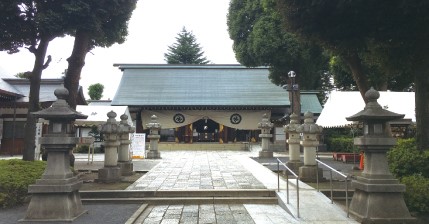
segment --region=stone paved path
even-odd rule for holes
[[[266,187],[257,179],[244,167],[235,158],[236,155],[251,155],[251,152],[242,152],[202,151],[182,152],[162,152],[162,162],[155,167],[132,185],[127,188],[127,190],[170,190],[185,189],[189,190],[194,189],[263,189]]]

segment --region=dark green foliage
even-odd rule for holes
[[[391,150],[387,153],[389,164],[390,170],[397,178],[401,178],[405,176],[411,176],[409,175],[419,174],[426,178],[429,178],[429,151],[427,150],[421,151],[417,149],[416,144],[416,140],[413,138],[409,139],[399,139],[397,145]]]
[[[229,36],[234,42],[233,47],[237,60],[242,64],[249,67],[266,66],[270,67],[270,73],[269,77],[272,82],[278,85],[285,85],[288,81],[287,73],[293,69],[297,74],[296,81],[300,86],[301,89],[314,90],[323,88],[323,81],[319,78],[327,69],[328,58],[324,53],[323,49],[311,42],[302,41],[299,37],[292,33],[282,29],[280,15],[275,11],[276,4],[272,1],[233,0],[230,4],[227,20]]]
[[[413,137],[410,139],[399,139],[397,145],[391,150],[387,154],[388,157],[389,167],[394,176],[400,179],[401,183],[406,185],[406,191],[404,196],[407,206],[410,211],[420,213],[428,213],[429,209],[429,151],[427,150],[421,151],[417,150],[416,141]]]
[[[176,37],[176,43],[168,47],[168,52],[164,54],[165,60],[168,64],[208,64],[210,61],[204,56],[204,52],[197,42],[195,37],[192,32],[188,32],[184,26],[182,30],[179,34],[178,32],[178,37]]]
[[[19,205],[23,203],[28,191],[28,185],[35,183],[36,179],[40,179],[45,169],[46,163],[39,161],[26,161],[15,159],[9,160],[0,160],[0,207],[4,208]]]
[[[91,100],[100,100],[103,95],[104,87],[105,86],[99,83],[95,83],[97,84],[93,84],[88,87],[88,95],[89,95]]]
[[[344,137],[332,137],[326,140],[327,147],[329,151],[336,152],[353,152],[354,147],[353,138],[351,137],[346,137],[342,136]]]
[[[408,208],[410,211],[418,213],[428,213],[429,209],[429,178],[423,176],[418,174],[414,174],[414,175],[402,177],[400,182],[406,185],[406,191],[404,195],[404,198]]]
[[[88,153],[89,149],[89,145],[80,145],[74,149],[73,152],[76,153]]]

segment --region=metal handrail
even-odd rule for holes
[[[348,190],[348,182],[349,178],[348,175],[346,175],[336,170],[330,166],[324,163],[317,159],[316,160],[317,164],[317,168],[318,170],[318,165],[319,163],[323,165],[328,168],[330,172],[330,176],[331,196],[331,202],[333,205],[333,192],[332,175],[332,171],[336,172],[336,173],[345,178],[345,185],[346,201],[347,217],[349,217],[349,209]],[[317,183],[317,190],[319,193],[319,173],[320,172],[316,171]]]
[[[280,190],[280,164],[282,164],[296,179],[297,198],[297,217],[300,218],[299,207],[299,176],[293,172],[293,171],[277,158],[277,163],[278,189],[277,188],[278,193]],[[289,180],[288,176],[289,176],[286,172],[286,188],[287,200],[287,204],[289,204]]]

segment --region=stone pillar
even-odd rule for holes
[[[146,123],[146,127],[150,129],[150,134],[148,135],[148,139],[150,139],[150,147],[148,152],[147,153],[146,158],[151,159],[160,159],[160,153],[158,150],[158,142],[160,138],[159,131],[161,129],[161,125],[158,123],[157,118],[155,115],[152,115],[151,118],[151,122],[147,124]]]
[[[391,136],[389,121],[399,119],[404,117],[404,115],[391,112],[384,109],[378,104],[377,100],[380,96],[379,92],[372,88],[365,93],[367,103],[364,110],[350,117],[346,118],[349,121],[358,121],[363,122],[363,135],[354,139],[354,144],[364,151],[365,155],[365,164],[363,173],[351,182],[355,190],[350,206],[350,213],[358,218],[358,220],[364,223],[410,223],[416,220],[411,216],[402,196],[405,191],[405,185],[399,183],[399,181],[393,177],[389,170],[386,153],[390,148],[396,144],[396,139]]]
[[[85,212],[80,197],[79,190],[82,185],[82,181],[79,181],[77,177],[72,174],[70,167],[70,153],[73,147],[79,142],[79,138],[75,137],[73,122],[76,119],[87,119],[86,115],[81,114],[70,108],[66,101],[68,94],[68,90],[64,88],[58,88],[54,93],[58,99],[52,106],[44,110],[32,113],[35,117],[44,119],[49,121],[48,133],[43,136],[39,140],[46,150],[47,154],[47,165],[41,179],[37,180],[36,183],[29,186],[28,191],[32,196],[25,217],[22,221],[27,221],[50,222],[54,221],[59,222],[71,222]]]
[[[118,164],[118,147],[120,144],[118,136],[119,126],[117,123],[115,118],[117,115],[113,110],[107,113],[108,118],[106,123],[101,126],[101,131],[99,131],[103,134],[104,142],[105,155],[104,162],[104,167],[98,170],[98,177],[97,181],[106,183],[119,182],[121,179],[121,170]]]
[[[270,138],[272,138],[272,134],[270,134],[270,132],[273,126],[273,123],[270,122],[267,114],[264,114],[262,120],[262,122],[258,123],[258,128],[261,129],[261,134],[258,136],[262,139],[261,141],[262,149],[259,153],[259,157],[262,158],[272,158],[273,156],[273,150],[272,152],[269,148]]]
[[[297,130],[300,125],[299,116],[294,113],[290,115],[290,122],[289,124],[284,126],[284,130],[287,134],[288,132],[289,139],[288,137],[287,142],[289,145],[289,161],[285,164],[296,173],[300,172],[299,171],[299,167],[303,166],[303,163],[304,162],[300,161],[300,135],[298,131]]]
[[[317,182],[317,175],[319,175],[319,181],[323,176],[323,172],[322,168],[318,168],[315,160],[316,158],[316,149],[319,143],[317,139],[317,135],[321,133],[323,128],[314,122],[313,113],[307,111],[304,115],[304,123],[297,128],[297,131],[302,133],[303,137],[300,143],[303,147],[304,155],[304,166],[299,167],[299,176],[302,181],[311,182]]]
[[[134,133],[135,129],[135,128],[129,125],[127,121],[128,117],[126,114],[124,114],[120,116],[121,120],[119,126],[119,133],[120,145],[118,151],[118,164],[121,170],[121,175],[124,176],[129,176],[133,174],[133,164],[131,160],[132,160],[130,154],[130,146],[131,142],[130,137],[130,133]]]

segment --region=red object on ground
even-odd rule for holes
[[[360,156],[360,160],[359,169],[363,170],[364,168],[364,153],[361,153]]]

